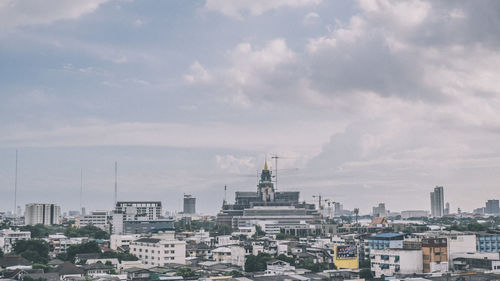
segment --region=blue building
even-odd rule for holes
[[[477,237],[476,241],[477,245],[477,251],[480,252],[499,252],[500,254],[500,234],[491,234],[485,233],[483,234],[478,234]]]
[[[405,235],[406,234],[396,233],[378,233],[380,234],[375,234],[368,238],[367,237],[368,247],[371,249],[376,249],[403,248],[403,242]]]

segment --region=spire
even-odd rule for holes
[[[266,158],[265,163],[264,170],[268,170],[267,160]]]

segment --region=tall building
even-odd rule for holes
[[[434,217],[442,217],[444,213],[444,190],[442,186],[435,186],[434,191],[430,193],[431,209],[431,215]]]
[[[376,217],[382,217],[386,216],[387,212],[385,207],[385,203],[379,203],[379,205],[375,207],[373,207],[373,216]]]
[[[44,224],[45,225],[55,225],[60,223],[60,206],[53,204],[32,203],[26,204],[25,213],[25,224],[28,225]]]
[[[485,213],[488,214],[496,214],[494,215],[500,214],[500,211],[499,200],[488,200],[485,205]]]
[[[196,212],[196,198],[191,195],[189,195],[185,194],[184,196],[183,213],[186,214],[195,214]]]

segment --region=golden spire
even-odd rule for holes
[[[268,170],[267,159],[266,157],[265,163],[264,170]]]

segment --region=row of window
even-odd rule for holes
[[[171,254],[175,253],[175,250],[166,250],[165,249],[164,254],[173,253]],[[159,250],[157,250],[156,253],[160,254],[162,252]],[[146,250],[143,252],[148,253],[148,249],[144,249]],[[151,253],[154,254],[155,252],[154,250],[151,250]],[[143,249],[139,248],[139,252],[142,252],[142,250]],[[135,247],[133,250],[136,251],[137,251]]]

